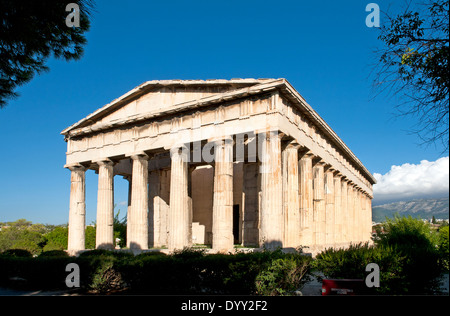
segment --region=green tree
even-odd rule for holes
[[[46,241],[45,237],[39,232],[31,230],[26,226],[20,225],[24,222],[19,221],[15,222],[16,225],[12,225],[9,227],[4,227],[0,233],[0,252],[10,249],[21,249],[26,250],[30,252],[34,255],[38,255],[41,251]]]
[[[441,257],[442,268],[449,272],[449,227],[448,225],[446,226],[442,226],[439,228],[438,237],[438,247]]]
[[[53,0],[0,0],[0,109],[7,104],[7,100],[18,96],[16,88],[30,81],[35,75],[50,70],[45,64],[50,56],[68,61],[81,58],[86,41],[85,34],[90,28],[90,17],[93,5],[91,0],[73,0],[69,1]],[[67,27],[66,18],[71,12],[66,12],[66,7],[69,2],[78,4],[80,9],[80,27]]]
[[[375,52],[380,61],[375,71],[375,86],[380,93],[384,91],[400,97],[402,101],[397,107],[399,114],[417,117],[417,124],[413,131],[418,134],[425,144],[429,144],[441,142],[446,152],[449,144],[449,74],[448,70],[449,48],[449,0],[430,0],[420,1],[416,0],[416,2],[408,1],[405,10],[399,14],[392,16],[386,13],[381,26],[379,38],[385,46]]]
[[[44,251],[59,250],[66,250],[68,245],[68,228],[66,227],[58,226],[60,227],[56,227],[51,231],[45,235],[47,242],[43,249]]]
[[[86,226],[85,233],[85,248],[88,249],[95,249],[96,245],[96,230],[95,226]]]
[[[387,248],[393,248],[398,255],[404,258],[400,271],[401,279],[397,284],[403,287],[404,294],[432,294],[439,290],[439,284],[442,273],[442,266],[440,263],[441,256],[438,250],[438,236],[431,228],[429,223],[417,218],[396,216],[394,219],[389,219],[383,224],[384,230],[384,234],[379,234],[375,242],[378,247]]]
[[[9,225],[9,226],[14,227],[16,227],[20,229],[24,229],[27,228],[32,225],[32,222],[25,219],[19,219],[14,222],[10,222]]]

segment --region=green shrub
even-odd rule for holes
[[[315,259],[313,265],[315,269],[323,273],[325,278],[342,279],[365,279],[367,272],[364,270],[369,263],[377,263],[380,269],[380,288],[372,289],[381,294],[389,294],[401,292],[401,290],[404,286],[401,282],[402,265],[405,258],[398,253],[393,247],[381,247],[371,246],[367,243],[361,244],[352,244],[348,249],[328,249],[318,254]]]
[[[396,216],[392,219],[387,219],[382,225],[384,229],[384,233],[378,233],[375,243],[379,245],[393,245],[407,249],[414,247],[429,247],[433,248],[437,244],[438,238],[436,234],[431,229],[429,223],[425,222],[420,219],[409,217],[402,217]]]
[[[360,278],[365,279],[366,274],[365,268],[368,263],[377,263],[380,269],[380,287],[372,290],[382,294],[404,294],[413,295],[434,294],[439,292],[440,277],[442,276],[442,270],[441,257],[437,245],[438,238],[429,225],[421,220],[410,217],[395,217],[382,224],[384,232],[379,231],[373,247],[366,244],[353,245],[346,249],[328,249],[316,256],[315,268],[323,273],[327,278]]]
[[[87,291],[101,294],[119,290],[126,290],[131,294],[180,295],[220,294],[251,295],[257,294],[268,295],[286,295],[297,289],[305,279],[308,273],[306,269],[311,259],[298,254],[290,255],[281,253],[281,251],[230,255],[221,254],[207,255],[202,251],[186,249],[167,256],[160,253],[146,253],[136,256],[128,252],[119,252],[103,250],[96,250],[84,252],[78,257],[72,257],[62,256],[61,252],[45,252],[37,258],[27,257],[0,256],[0,284],[8,285],[7,281],[12,276],[19,277],[25,279],[27,287],[34,289],[44,289],[53,288],[66,289],[65,280],[68,274],[65,270],[68,263],[76,263],[80,266],[81,288]]]
[[[448,272],[449,270],[449,226],[444,226],[439,229],[438,238],[438,249],[440,257],[440,263],[442,267],[442,269]]]
[[[27,258],[32,257],[32,253],[27,250],[23,249],[9,249],[2,252],[1,255],[6,256],[14,257],[18,257]]]
[[[402,268],[401,279],[405,285],[403,293],[408,294],[433,294],[439,290],[440,278],[442,274],[442,267],[440,264],[440,255],[438,249],[438,235],[433,231],[428,223],[416,218],[409,217],[397,217],[390,219],[383,223],[385,231],[376,242],[378,246],[390,246],[395,248],[399,255],[404,257]]]
[[[267,296],[282,295],[291,295],[305,283],[310,278],[305,278],[305,276],[308,272],[310,267],[310,257],[298,255],[296,256],[287,256],[283,258],[276,259],[271,262],[268,267],[259,272],[256,278],[256,289],[258,294]]]
[[[96,228],[92,226],[86,226],[85,231],[85,249],[95,249],[96,245]]]
[[[39,256],[40,257],[69,257],[68,253],[66,251],[62,250],[51,250],[47,251],[43,251]]]
[[[60,226],[55,228],[50,232],[45,235],[47,242],[44,247],[43,249],[44,251],[57,250],[63,250],[67,249],[68,241],[68,228],[66,227],[60,227]]]

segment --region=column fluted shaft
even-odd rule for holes
[[[148,249],[148,161],[149,157],[146,155],[131,155],[132,163],[132,183],[131,205],[130,224],[130,235],[127,239],[127,246],[131,249],[135,249],[139,250]]]
[[[349,241],[349,227],[348,198],[348,194],[347,179],[343,179],[341,182],[341,199],[342,221],[342,242],[344,243],[348,243]]]
[[[233,139],[225,139],[216,142],[215,149],[214,174],[213,214],[212,229],[213,238],[212,242],[212,246],[215,251],[222,252],[227,252],[232,250],[234,245],[233,226],[233,143]]]
[[[114,234],[113,229],[114,211],[113,166],[113,162],[109,161],[101,161],[97,163],[99,164],[98,185],[97,210],[96,237],[96,248],[105,249],[114,249]]]
[[[266,133],[266,138],[262,137],[262,141],[261,164],[260,168],[261,176],[261,187],[262,191],[261,198],[260,237],[260,245],[269,249],[273,249],[282,246],[284,222],[283,219],[283,200],[282,183],[281,160],[281,135],[274,132]]]
[[[288,144],[283,151],[282,155],[283,163],[283,187],[284,221],[284,229],[285,233],[283,247],[292,247],[294,248],[300,246],[300,223],[299,200],[299,183],[298,160],[298,150],[299,146],[295,141]]]
[[[313,238],[312,231],[313,202],[313,154],[306,153],[299,161],[299,184],[300,212],[301,240],[301,244],[305,246],[311,246]]]
[[[339,244],[343,242],[342,237],[342,220],[343,222],[342,213],[342,198],[341,193],[342,189],[341,184],[341,175],[336,175],[334,178],[334,196],[335,204],[334,202],[335,219],[335,223],[334,228],[335,234],[334,238],[334,243]]]
[[[71,179],[70,202],[68,233],[68,252],[74,252],[85,249],[85,210],[86,206],[85,201],[85,168],[81,166],[68,167],[71,171]]]
[[[326,203],[325,208],[325,244],[330,245],[330,246],[334,243],[335,237],[335,208],[334,185],[334,170],[328,169],[325,173],[325,199]]]
[[[190,245],[189,234],[191,222],[189,222],[190,216],[188,189],[188,157],[187,148],[183,147],[178,147],[171,150],[171,168],[170,191],[170,203],[168,219],[168,246],[169,250],[182,249]]]
[[[313,216],[313,243],[316,245],[323,245],[325,242],[325,207],[324,184],[324,163],[318,162],[313,168],[313,187],[314,193]]]

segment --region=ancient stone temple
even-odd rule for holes
[[[68,251],[75,253],[85,248],[85,214],[86,170],[91,169],[98,173],[98,189],[96,231],[97,248],[113,248],[114,176],[121,176],[129,181],[127,223],[127,246],[133,250],[144,250],[154,248],[180,249],[196,244],[210,244],[213,252],[232,252],[236,244],[246,247],[290,248],[303,247],[312,252],[328,247],[346,247],[349,243],[368,242],[371,236],[371,203],[374,178],[361,162],[326,123],[285,79],[235,79],[231,80],[166,80],[146,82],[62,131],[67,145],[67,161],[65,165],[71,172]]]

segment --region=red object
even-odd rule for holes
[[[366,287],[363,279],[323,279],[322,286],[322,295],[357,295],[364,294]]]

